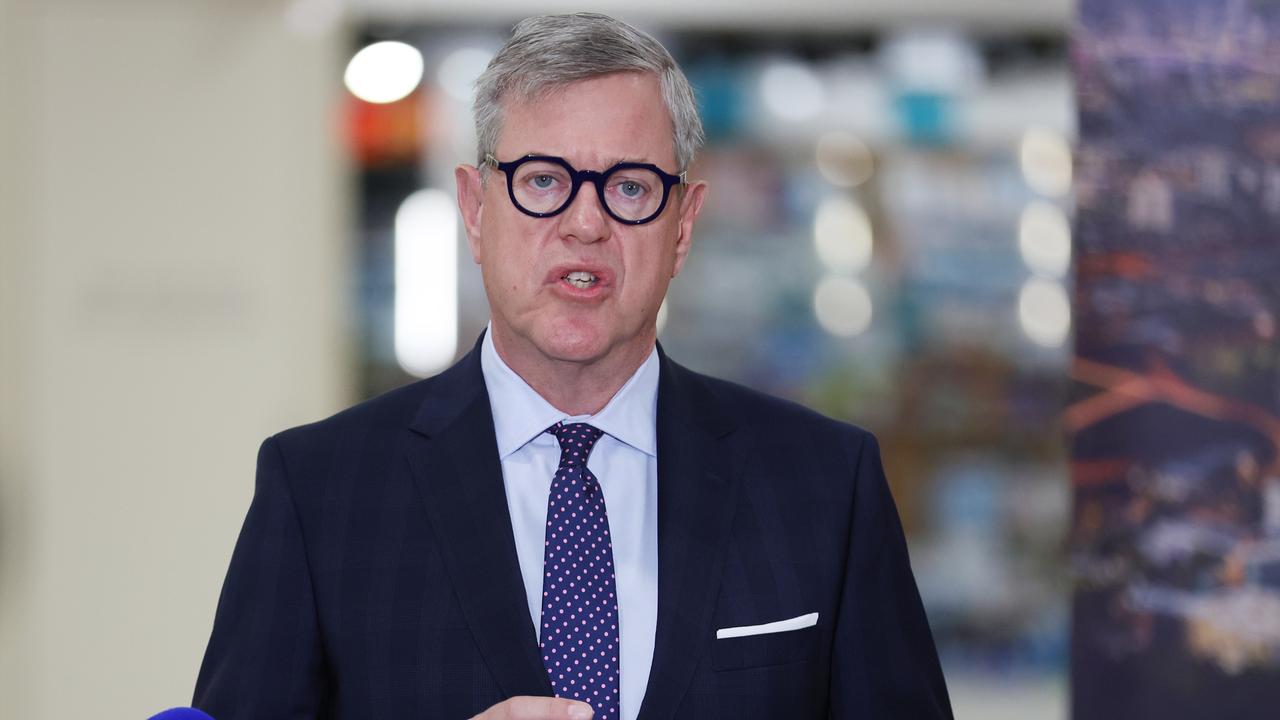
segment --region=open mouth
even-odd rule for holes
[[[595,285],[598,281],[597,276],[591,273],[583,271],[574,271],[567,274],[561,278],[570,285],[579,289],[586,289]]]

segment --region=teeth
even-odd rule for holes
[[[598,279],[593,274],[582,271],[575,271],[566,275],[564,279],[572,285],[581,289],[584,289],[594,283]]]

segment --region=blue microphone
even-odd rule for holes
[[[153,716],[148,720],[214,720],[209,715],[197,709],[182,707],[165,710]]]

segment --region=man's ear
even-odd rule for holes
[[[455,168],[455,178],[457,186],[457,199],[473,260],[479,265],[482,261],[482,252],[481,224],[483,205],[483,187],[480,170],[474,166],[462,164]]]
[[[706,181],[695,181],[686,186],[680,205],[680,215],[679,219],[675,261],[672,273],[673,278],[680,272],[686,259],[692,243],[692,233],[695,222],[701,210],[707,186]]]

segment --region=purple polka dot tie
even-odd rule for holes
[[[556,696],[584,701],[592,705],[595,720],[616,720],[619,716],[619,653],[618,614],[611,539],[603,494],[596,478],[586,466],[587,457],[603,432],[587,423],[558,424],[546,431],[556,436],[561,448],[560,462],[550,490],[546,530],[540,644],[542,657]]]

